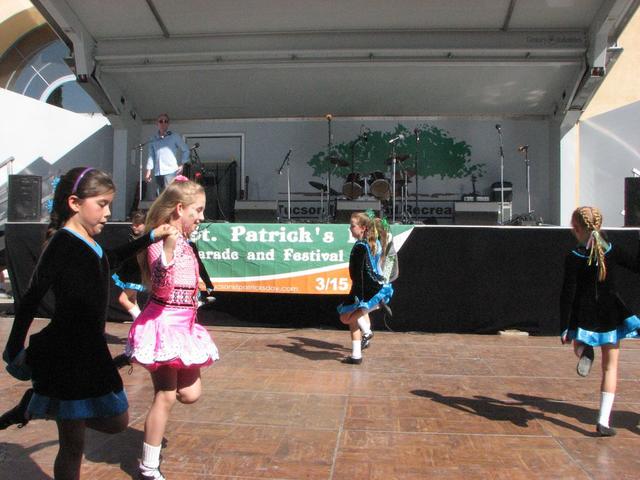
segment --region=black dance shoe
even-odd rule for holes
[[[577,364],[576,370],[579,376],[585,377],[589,374],[593,363],[594,357],[594,351],[593,347],[589,345],[585,345],[584,349]]]
[[[607,427],[598,423],[596,429],[597,432],[600,436],[605,437],[611,437],[616,436],[617,432],[614,428],[610,427]]]
[[[18,425],[18,428],[22,428],[29,423],[30,419],[25,417],[29,403],[34,393],[33,388],[29,388],[23,395],[19,403],[14,407],[0,416],[0,430],[3,430],[12,425]]]
[[[361,349],[365,349],[369,347],[372,339],[374,335],[372,331],[371,333],[367,334],[363,334],[361,340]]]
[[[129,357],[125,354],[120,354],[114,357],[113,356],[113,361],[117,369],[120,369],[132,365]]]
[[[342,363],[348,364],[359,365],[362,363],[363,359],[362,357],[360,358],[354,358],[350,356],[342,360]]]

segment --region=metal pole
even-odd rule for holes
[[[500,167],[500,190],[501,188],[500,196],[501,200],[500,203],[500,225],[504,224],[504,158],[503,141],[501,127],[498,123],[496,126],[498,132],[499,140]]]

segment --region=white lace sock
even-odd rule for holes
[[[609,427],[609,419],[613,404],[614,403],[615,393],[607,392],[602,391],[601,394],[601,399],[599,416],[598,423],[606,427]]]
[[[367,335],[371,334],[371,324],[369,319],[366,315],[358,318],[357,322],[358,326],[362,332],[363,334]]]
[[[361,347],[361,340],[353,340],[352,343],[352,358],[357,359],[362,358]]]

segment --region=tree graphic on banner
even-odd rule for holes
[[[332,175],[345,178],[352,170],[351,162],[353,154],[353,171],[367,175],[375,171],[387,171],[392,149],[388,141],[402,134],[405,138],[395,143],[397,156],[406,155],[411,156],[402,164],[406,168],[414,171],[416,154],[418,158],[418,172],[419,177],[463,178],[471,176],[482,177],[485,172],[485,163],[471,163],[471,146],[464,141],[459,141],[449,135],[448,131],[426,124],[417,126],[420,139],[419,143],[413,131],[398,123],[393,132],[370,131],[367,142],[360,141],[354,144],[354,141],[342,142],[334,145],[331,152],[321,151],[313,155],[308,163],[313,169],[314,176],[323,176],[332,168]],[[336,156],[347,161],[348,165],[336,167],[327,159],[331,156]]]

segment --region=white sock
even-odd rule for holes
[[[160,454],[162,445],[154,446],[148,444],[143,441],[143,450],[141,462],[141,469],[158,469],[160,464]]]
[[[361,358],[362,357],[361,348],[361,341],[359,340],[353,340],[352,343],[352,358],[357,359]]]
[[[138,305],[136,304],[135,306],[128,310],[128,312],[135,321],[139,315],[140,315],[141,311]]]
[[[601,399],[599,417],[598,423],[606,427],[609,427],[609,419],[613,404],[615,395],[615,393],[606,392],[602,391],[601,394]]]
[[[371,334],[371,329],[370,322],[366,316],[363,316],[358,318],[357,323],[359,327],[363,334],[367,335]]]

